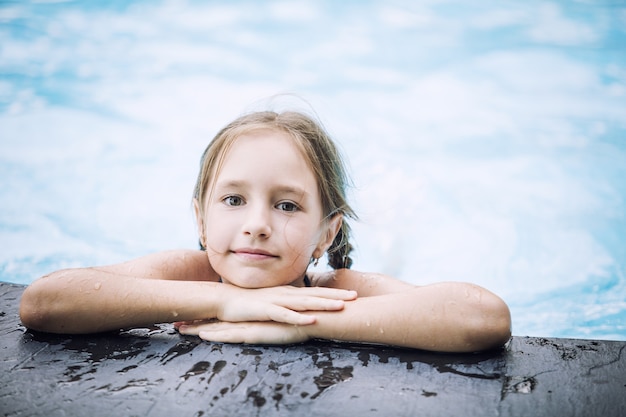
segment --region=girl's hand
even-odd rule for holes
[[[245,289],[226,284],[223,284],[228,290],[217,313],[217,319],[224,322],[239,322],[268,321],[293,325],[309,325],[315,322],[315,316],[300,313],[306,311],[337,311],[344,309],[344,301],[349,301],[357,298],[357,293],[353,291],[320,287],[306,288],[300,288],[289,286],[255,289]]]
[[[202,339],[207,341],[225,343],[268,344],[287,344],[300,343],[308,340],[309,337],[301,326],[272,322],[243,322],[237,323],[217,321],[205,321],[205,322],[193,324],[183,324],[178,327],[180,333],[186,335],[197,335]]]

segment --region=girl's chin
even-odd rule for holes
[[[248,289],[257,289],[270,287],[275,285],[264,285],[261,283],[255,283],[239,282],[235,282],[224,279],[222,279],[222,282],[231,285],[241,288]]]
[[[296,278],[292,280],[289,278],[282,280],[278,281],[270,279],[264,280],[266,279],[253,278],[255,279],[238,279],[230,280],[222,277],[221,280],[224,283],[239,287],[239,288],[252,289],[256,289],[273,287],[289,285],[297,285],[301,278]]]

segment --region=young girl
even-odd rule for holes
[[[510,313],[504,302],[489,291],[471,284],[450,282],[423,286],[414,286],[384,275],[351,271],[348,217],[356,217],[345,198],[346,178],[344,168],[335,146],[321,126],[308,116],[295,112],[259,112],[240,117],[220,131],[206,149],[195,189],[194,206],[202,250],[180,250],[158,253],[120,264],[95,268],[61,270],[39,279],[25,290],[20,307],[21,321],[30,329],[59,333],[91,333],[174,321],[179,332],[215,342],[277,344],[299,343],[314,338],[385,344],[430,350],[466,352],[489,349],[503,345],[510,338]],[[326,252],[333,272],[307,273],[308,264],[316,263]]]

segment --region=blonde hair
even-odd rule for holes
[[[344,218],[348,217],[356,219],[356,214],[347,202],[346,193],[348,179],[343,161],[336,146],[320,123],[303,113],[292,111],[278,113],[271,111],[262,111],[244,115],[235,120],[222,129],[208,145],[201,158],[200,169],[194,191],[194,197],[198,201],[200,209],[198,215],[202,217],[206,200],[214,185],[228,151],[238,136],[254,131],[266,129],[282,131],[288,133],[302,152],[317,181],[324,219],[327,220],[338,214],[344,215],[341,227],[327,252],[329,264],[333,269],[350,268],[353,262],[349,255],[353,247],[349,242],[350,228]]]

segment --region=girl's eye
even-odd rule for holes
[[[242,197],[235,195],[231,195],[233,196],[228,196],[226,197],[222,200],[226,205],[231,206],[241,206],[244,202]]]
[[[299,207],[294,203],[290,202],[286,201],[288,202],[281,202],[276,205],[276,209],[287,212],[295,212],[299,210]]]

